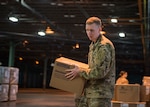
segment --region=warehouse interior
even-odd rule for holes
[[[54,63],[56,58],[63,57],[69,58],[80,62],[87,63],[87,57],[90,41],[89,41],[85,31],[85,22],[88,17],[92,16],[96,16],[101,18],[103,25],[103,34],[112,41],[115,47],[116,53],[116,77],[122,69],[128,72],[128,79],[130,84],[138,84],[142,85],[143,76],[150,76],[150,65],[149,67],[150,59],[150,17],[150,0],[0,0],[0,66],[10,67],[14,67],[19,68],[19,77],[18,88],[20,93],[26,93],[23,91],[29,89],[28,93],[34,92],[32,89],[34,89],[36,93],[40,93],[41,89],[46,90],[44,93],[50,93],[46,91],[54,88],[49,86],[53,69]],[[13,17],[19,18],[17,22],[13,22],[8,18]],[[20,102],[19,102],[13,106],[16,107],[22,107],[24,106],[19,106]],[[7,107],[11,106],[6,102],[5,104],[0,102],[0,104],[4,104]],[[73,98],[73,94],[68,93],[72,100]],[[123,37],[119,37],[119,33],[124,34]],[[73,105],[66,105],[65,107],[73,107]],[[57,107],[63,107],[61,104],[56,106]],[[35,90],[39,88],[39,92]],[[47,107],[48,105],[41,105]],[[41,36],[39,32],[43,34]],[[19,94],[17,98],[20,98]],[[48,106],[56,107],[51,105],[50,105]],[[33,107],[36,105],[32,105]]]

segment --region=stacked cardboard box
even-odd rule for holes
[[[115,92],[114,97],[112,101],[112,107],[146,107],[146,103],[143,99],[143,101],[141,101],[141,86],[137,84],[129,84],[127,85],[115,85]]]
[[[0,101],[9,101],[16,100],[17,98],[18,86],[19,70],[18,68],[10,67],[8,67],[0,66]]]
[[[117,101],[132,102],[139,102],[140,100],[140,85],[136,84],[137,85],[133,84],[130,84],[126,85],[116,85],[115,88],[115,100]]]
[[[143,84],[141,85],[134,84],[122,85],[115,85],[115,90],[114,94],[115,93],[112,102],[113,100],[112,104],[116,106],[114,107],[122,107],[122,106],[124,107],[124,105],[129,105],[126,107],[130,107],[132,102],[132,106],[134,104],[136,104],[136,106],[134,107],[137,107],[137,104],[138,103],[143,103],[145,102],[146,104],[143,106],[145,107],[150,107],[150,76],[144,76],[142,82],[143,80]],[[143,104],[140,104],[140,106],[138,105],[138,107],[139,107],[142,106],[143,107],[142,105]]]
[[[110,102],[112,103],[111,106],[112,107],[146,107],[146,102],[129,102],[115,101]]]
[[[140,96],[140,101],[150,101],[150,85],[141,85],[140,94],[141,98]]]
[[[145,101],[147,106],[148,107],[150,107],[150,76],[144,76],[142,81],[143,83],[141,86],[141,96],[140,94],[141,98],[141,101]]]
[[[70,59],[62,57],[58,58],[55,61],[54,67],[53,69],[52,76],[50,82],[50,86],[56,88],[66,91],[70,92],[75,93],[78,95],[80,95],[82,93],[84,85],[85,80],[83,78],[79,77],[76,78],[72,80],[66,79],[65,75],[66,73],[65,69],[66,70],[67,69],[74,68],[74,65],[78,65],[80,68],[85,70],[85,72],[88,68],[88,65],[84,63],[80,62]]]

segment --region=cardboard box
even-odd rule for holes
[[[76,77],[75,79],[71,80],[70,80],[65,77],[66,71],[64,70],[69,69],[74,67],[74,65],[78,65],[81,68],[86,70],[88,69],[88,65],[84,63],[80,62],[70,59],[62,57],[59,58],[58,57],[55,61],[53,70],[52,75],[50,82],[50,86],[56,88],[66,91],[78,94],[79,96],[82,93],[85,81],[84,79],[80,77]]]
[[[146,107],[146,102],[127,102],[115,101],[111,101],[111,107]]]
[[[17,100],[18,87],[18,85],[10,85],[9,96],[9,101],[12,101]]]
[[[19,69],[14,67],[8,67],[0,66],[0,83],[3,84],[18,84],[19,73]]]
[[[141,85],[140,90],[140,101],[150,101],[150,85]]]
[[[11,68],[7,67],[0,66],[0,82],[1,84],[8,83],[9,83],[10,75],[10,69]]]
[[[143,82],[142,85],[150,85],[150,76],[144,76],[142,82]]]
[[[19,76],[19,69],[18,68],[10,67],[10,82],[8,83],[13,84],[18,84]]]
[[[0,84],[0,101],[8,101],[8,97],[9,89],[9,85],[7,84]]]
[[[114,92],[113,96],[112,101],[116,101],[116,84],[114,87]]]
[[[115,87],[115,92],[116,90],[115,94],[117,94],[115,96],[117,101],[130,102],[139,102],[140,100],[140,85],[136,84],[130,84],[126,85],[116,85]]]

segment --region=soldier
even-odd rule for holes
[[[127,79],[128,73],[125,71],[121,71],[119,75],[119,77],[116,82],[117,85],[128,84],[129,84],[129,81]]]
[[[75,99],[76,105],[76,107],[111,107],[111,100],[113,96],[115,81],[115,49],[111,41],[105,37],[105,36],[100,33],[102,30],[102,25],[101,20],[97,17],[90,17],[86,22],[86,27],[85,27],[88,38],[91,40],[91,43],[89,47],[88,60],[89,69],[87,70],[86,71],[80,68],[76,65],[75,64],[75,68],[66,70],[67,71],[68,71],[65,76],[69,79],[71,80],[78,76],[79,76],[85,79],[86,81],[84,91],[82,96],[78,97]]]

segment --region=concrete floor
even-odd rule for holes
[[[19,89],[17,96],[17,100],[15,101],[0,102],[0,107],[75,107],[74,100],[74,95],[71,93],[65,92],[61,90],[53,89]]]

